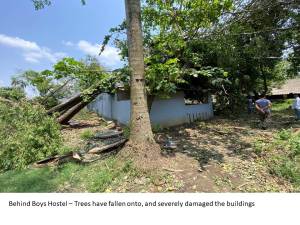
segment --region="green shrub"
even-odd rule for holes
[[[287,140],[291,138],[291,136],[292,136],[290,131],[288,130],[282,129],[281,131],[277,133],[277,138],[279,138],[281,140]]]
[[[53,118],[47,116],[43,107],[39,105],[35,105],[24,100],[17,103],[9,103],[0,101],[0,171],[14,169],[20,169],[35,161],[42,159],[45,157],[56,154],[60,151],[62,141],[60,135],[60,128]]]
[[[300,136],[297,136],[293,138],[290,143],[291,149],[293,156],[297,156],[300,155]]]
[[[283,177],[289,180],[294,183],[300,183],[300,167],[296,160],[292,159],[291,159],[288,157],[282,156],[278,158],[277,163],[273,164],[273,166],[272,168],[274,173],[278,176]]]
[[[269,144],[268,148],[275,150],[270,158],[270,162],[269,163],[271,172],[276,175],[284,178],[295,184],[300,185],[300,134],[293,134],[291,130],[282,130],[276,134],[274,141]]]

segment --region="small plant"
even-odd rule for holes
[[[293,156],[299,156],[300,154],[300,136],[297,136],[293,138],[290,143],[291,149]]]
[[[264,142],[261,140],[256,140],[253,145],[254,153],[258,155],[261,155],[263,151],[264,147]]]
[[[280,131],[277,135],[277,137],[281,140],[287,140],[291,138],[291,132],[288,130],[283,129],[283,130]]]
[[[130,133],[130,127],[129,126],[125,126],[124,128],[123,126],[123,134],[126,139],[129,139]]]
[[[80,138],[84,140],[88,140],[92,138],[94,135],[94,133],[90,130],[86,130],[84,131],[80,134]]]
[[[163,128],[158,124],[152,126],[152,130],[155,134],[156,133],[162,132]]]

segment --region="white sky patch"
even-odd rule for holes
[[[97,57],[101,63],[106,66],[115,66],[121,63],[119,52],[120,51],[116,48],[111,46],[106,46],[105,49],[99,57],[99,55],[101,47],[101,45],[97,44],[93,44],[89,42],[84,40],[80,40],[77,44],[77,47],[84,53],[88,55]]]
[[[5,86],[4,83],[4,81],[0,80],[0,87]]]
[[[4,45],[5,46],[19,49],[23,51],[23,55],[25,60],[31,63],[37,63],[41,61],[42,60],[47,60],[54,63],[61,58],[65,57],[67,53],[59,52],[54,52],[50,50],[51,49],[45,47],[41,47],[35,42],[28,41],[20,38],[18,37],[12,37],[2,34],[0,34],[0,45]]]
[[[69,47],[73,47],[75,44],[73,42],[69,41],[62,41],[62,44]]]

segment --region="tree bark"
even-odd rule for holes
[[[62,115],[57,119],[57,122],[61,124],[68,124],[69,120],[74,116],[82,109],[87,105],[88,105],[89,102],[86,102],[82,101],[80,102],[68,110]]]
[[[267,78],[265,72],[263,70],[262,65],[260,65],[261,74],[263,78],[264,92],[266,95],[268,91],[267,81]]]
[[[154,141],[147,104],[147,100],[145,88],[144,67],[143,42],[142,32],[141,25],[141,7],[140,0],[125,0],[126,9],[127,29],[127,36],[129,55],[129,64],[131,71],[131,77],[130,86],[131,90],[130,94],[131,100],[131,108],[130,141],[134,143],[143,145],[147,144],[154,143]]]
[[[78,104],[78,103],[86,101],[87,104],[86,105],[89,103],[102,92],[101,91],[100,89],[98,90],[96,90],[90,94],[87,95],[87,100],[85,100],[82,94],[79,94],[73,97],[65,102],[53,107],[54,108],[49,109],[47,112],[48,115],[52,115],[53,113],[58,112],[60,116],[61,115],[65,113],[71,108]]]
[[[61,112],[72,107],[82,101],[83,101],[81,94],[79,94],[66,101],[60,104],[53,107],[47,111],[47,114],[50,115],[54,113],[55,112]]]

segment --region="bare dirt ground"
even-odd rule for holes
[[[71,126],[64,126],[62,129],[62,134],[65,145],[74,150],[78,150],[83,148],[87,143],[87,140],[83,139],[82,136],[83,133],[89,131],[93,133],[97,133],[96,132],[101,130],[105,127],[106,123],[99,117],[98,117],[96,113],[88,112],[85,110],[73,118],[75,119],[71,121]]]
[[[291,192],[295,191],[290,183],[284,180],[270,174],[267,166],[261,158],[256,155],[252,144],[258,139],[267,142],[271,140],[274,133],[283,128],[297,127],[300,124],[295,123],[293,115],[287,114],[282,114],[274,113],[269,123],[269,128],[265,130],[258,129],[258,118],[254,115],[250,116],[246,115],[238,119],[227,119],[215,116],[214,120],[198,122],[191,125],[182,126],[166,130],[162,133],[157,133],[157,139],[163,148],[163,143],[168,139],[177,142],[178,149],[165,151],[165,157],[169,157],[174,159],[170,169],[169,169],[182,184],[181,188],[178,189],[179,192]]]

